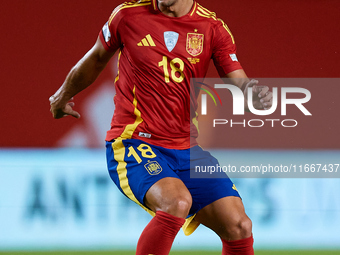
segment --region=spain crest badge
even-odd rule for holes
[[[160,165],[157,161],[148,161],[148,163],[144,165],[144,166],[150,175],[157,175],[162,171],[162,167]]]
[[[189,54],[193,56],[197,56],[201,54],[203,51],[204,34],[190,33],[189,33],[188,32],[187,37],[186,49]]]

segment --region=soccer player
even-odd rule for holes
[[[141,235],[137,245],[136,255],[168,255],[174,239],[181,227],[187,235],[192,233],[201,223],[214,231],[222,240],[222,254],[253,254],[252,222],[245,213],[241,199],[235,187],[229,178],[204,179],[190,178],[190,161],[201,166],[218,164],[217,160],[196,144],[197,133],[196,118],[197,101],[195,84],[190,83],[191,78],[203,78],[206,74],[210,59],[212,58],[220,76],[233,79],[236,85],[244,91],[248,86],[252,88],[257,100],[254,104],[260,109],[271,107],[272,96],[267,87],[258,87],[256,81],[249,81],[236,56],[235,41],[227,25],[213,13],[192,0],[142,0],[123,3],[115,9],[102,29],[94,46],[71,70],[62,86],[50,99],[51,111],[55,119],[69,115],[79,118],[79,113],[74,110],[73,96],[92,84],[116,51],[119,51],[118,74],[115,81],[116,94],[114,101],[116,106],[110,129],[107,134],[106,140],[108,169],[111,177],[121,192],[154,216]]]

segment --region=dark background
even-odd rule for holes
[[[55,147],[62,136],[75,125],[86,122],[86,115],[78,120],[71,117],[55,121],[50,115],[48,98],[59,88],[69,70],[93,45],[100,30],[112,11],[122,1],[112,0],[5,0],[1,0],[0,21],[1,40],[0,45],[1,66],[0,127],[0,147]],[[340,78],[340,48],[340,2],[336,0],[262,0],[258,1],[242,0],[211,1],[201,0],[200,4],[213,11],[228,24],[235,38],[238,49],[238,58],[249,77],[256,78],[266,77],[273,78]],[[339,84],[334,80],[324,84],[302,85],[312,91],[312,99],[308,106],[312,111],[313,115],[307,124],[290,131],[259,129],[255,131],[245,128],[229,130],[218,136],[224,147],[230,148],[329,149],[340,148],[338,134],[339,121],[338,106]],[[77,96],[75,100],[77,110],[81,109],[87,97],[96,90],[98,84],[108,80],[113,82],[115,73],[107,68],[92,86]],[[211,68],[208,75],[214,77],[217,73]],[[203,132],[209,131],[203,124]]]

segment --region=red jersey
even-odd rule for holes
[[[158,9],[157,0],[139,0],[141,1],[126,2],[117,7],[113,12],[99,35],[103,45],[107,51],[119,51],[118,73],[115,83],[116,94],[114,98],[115,110],[111,124],[111,128],[107,133],[106,141],[121,137],[125,139],[139,139],[151,144],[171,149],[186,149],[194,145],[198,134],[196,123],[197,96],[198,91],[190,82],[190,78],[203,78],[206,74],[211,59],[213,59],[216,67],[221,76],[242,68],[236,57],[236,48],[233,36],[224,22],[216,17],[215,13],[209,11],[195,2],[191,10],[187,15],[180,17],[170,17],[164,14]]]

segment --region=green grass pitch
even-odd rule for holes
[[[0,255],[132,255],[136,254],[132,251],[54,251],[24,252],[22,251],[18,252],[1,252],[0,250]],[[303,250],[289,251],[290,250],[284,251],[272,251],[268,250],[266,251],[255,251],[255,255],[340,255],[340,251],[327,251],[319,250],[307,251]],[[222,253],[218,251],[172,251],[169,255],[219,255]]]

